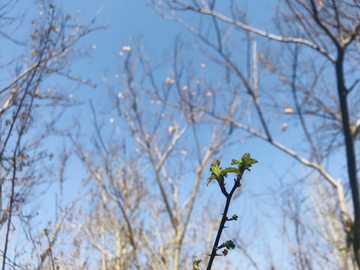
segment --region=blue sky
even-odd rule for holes
[[[43,87],[53,88],[61,84],[74,99],[84,101],[92,100],[96,109],[99,113],[98,117],[105,122],[107,132],[120,132],[127,133],[120,128],[115,128],[119,121],[115,118],[113,123],[108,122],[112,116],[107,113],[106,108],[110,105],[102,77],[107,76],[111,85],[118,86],[121,90],[121,73],[122,57],[119,53],[124,46],[133,46],[130,44],[143,44],[151,61],[157,61],[164,58],[164,64],[157,74],[162,74],[156,79],[163,80],[172,76],[171,56],[172,58],[175,37],[180,33],[183,40],[187,41],[194,60],[195,66],[205,63],[210,67],[203,71],[206,76],[212,75],[216,78],[216,69],[212,70],[210,61],[196,51],[197,46],[192,34],[175,22],[169,22],[157,15],[150,5],[150,1],[140,0],[110,0],[74,1],[67,0],[63,1],[54,1],[57,6],[64,14],[77,15],[77,20],[86,23],[92,20],[95,14],[101,11],[95,25],[101,25],[110,24],[107,29],[94,32],[80,41],[81,48],[87,55],[74,64],[71,68],[73,76],[79,76],[90,79],[99,86],[95,89],[84,86],[80,86],[74,82],[59,82],[53,79],[46,82]],[[265,192],[269,189],[280,185],[278,176],[289,175],[291,179],[304,173],[298,168],[291,169],[298,163],[258,139],[252,139],[228,151],[222,163],[230,165],[230,159],[249,151],[253,157],[259,160],[259,163],[248,177],[252,180],[244,184],[244,191],[249,190],[249,194],[245,192],[241,199],[241,209],[247,212],[246,207],[252,209],[257,204],[256,200],[250,200],[254,195]],[[278,1],[258,0],[248,1],[247,8],[249,21],[254,25],[265,30],[273,31],[271,21],[274,6]],[[76,118],[82,119],[82,131],[89,134],[93,132],[90,107],[86,104],[71,109],[65,117],[64,123],[71,121]],[[84,177],[83,168],[77,165],[81,162],[73,158],[70,168],[71,174],[67,183],[67,194],[69,201],[80,184],[79,180]],[[24,22],[31,29],[30,21],[40,15],[39,1],[29,1],[25,4],[19,3],[13,14],[21,14],[27,11]],[[42,198],[48,202],[41,206],[53,215],[54,196],[57,191],[57,186],[50,188],[48,195]],[[206,191],[210,194],[215,194],[219,191],[217,185],[210,185]],[[289,133],[283,133],[279,130],[275,133],[286,142]],[[16,37],[23,37],[29,33],[24,30],[16,32]],[[227,13],[227,6],[223,5],[218,0],[219,10]],[[269,238],[273,241],[277,237],[275,231],[271,229]],[[7,51],[23,49],[8,47]],[[238,209],[237,204],[232,209]],[[206,182],[206,174],[203,181]]]

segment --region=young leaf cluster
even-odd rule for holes
[[[230,218],[227,217],[227,215],[232,196],[237,188],[241,187],[241,180],[244,172],[247,170],[249,171],[253,164],[258,163],[258,161],[251,158],[249,153],[245,153],[240,160],[233,159],[231,165],[237,165],[237,167],[227,167],[223,169],[220,165],[220,161],[217,160],[211,164],[210,168],[211,176],[207,180],[207,186],[214,179],[218,181],[220,187],[222,192],[226,198],[226,202],[223,214],[217,234],[210,257],[208,265],[206,269],[209,270],[211,269],[215,256],[221,256],[216,252],[220,249],[223,249],[222,254],[226,257],[230,249],[234,249],[235,245],[233,241],[229,240],[219,246],[219,242],[222,232],[225,227],[225,223],[229,221],[236,221],[239,217],[235,214]],[[234,179],[234,185],[230,192],[228,193],[225,188],[224,178],[227,177],[227,173],[236,173],[238,178]],[[195,260],[193,263],[193,270],[200,270],[199,265],[202,260]]]
[[[201,259],[197,259],[199,260],[195,260],[193,263],[193,269],[196,270],[200,270],[199,265],[201,261]]]
[[[241,159],[240,161],[233,159],[231,165],[238,165],[238,173],[241,174],[246,170],[250,171],[250,166],[251,168],[252,164],[258,163],[258,161],[250,157],[250,153],[245,153]]]
[[[256,160],[251,158],[249,153],[245,153],[242,157],[240,161],[233,159],[231,165],[238,165],[238,167],[227,167],[223,169],[220,165],[220,161],[218,160],[217,160],[211,164],[210,169],[211,175],[207,180],[207,186],[212,180],[216,179],[220,185],[223,182],[228,173],[234,173],[238,175],[242,176],[243,172],[246,170],[250,171],[250,167],[254,164],[259,162]]]
[[[207,184],[208,186],[210,182],[215,179],[219,182],[219,184],[223,181],[224,177],[227,177],[227,173],[238,173],[238,171],[236,168],[232,167],[228,167],[224,169],[221,167],[220,166],[220,162],[221,161],[217,160],[211,164],[210,169],[211,175],[207,180]]]
[[[233,241],[231,240],[229,240],[225,242],[224,245],[226,249],[230,250],[231,249],[235,249],[235,245]]]

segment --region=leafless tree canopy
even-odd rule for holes
[[[360,28],[358,1],[281,1],[276,9],[275,26],[272,31],[258,29],[249,21],[241,3],[229,1],[229,11],[225,13],[216,11],[221,4],[214,1],[153,1],[153,5],[160,15],[166,19],[179,22],[197,37],[202,51],[209,59],[223,67],[226,72],[240,81],[251,101],[250,109],[258,116],[250,123],[236,119],[233,115],[222,112],[215,113],[207,107],[195,105],[198,109],[218,120],[229,121],[232,125],[266,141],[311,169],[323,181],[327,181],[335,193],[336,202],[326,202],[336,209],[336,217],[340,217],[343,232],[336,230],[348,244],[340,249],[334,240],[332,253],[338,263],[337,267],[344,269],[360,266],[360,216],[360,208],[356,151],[356,143],[359,139],[359,115],[357,78],[359,51],[358,41]],[[285,203],[291,210],[283,209],[295,226],[295,238],[298,244],[297,250],[294,254],[299,269],[311,268],[323,263],[319,258],[326,258],[325,262],[335,263],[328,255],[314,257],[302,249],[312,246],[296,235],[304,235],[302,220],[298,218],[301,208],[290,201]],[[277,128],[276,119],[286,114],[295,118],[300,126],[292,145],[273,130]],[[347,179],[336,180],[332,175],[336,172],[328,164],[345,150],[346,156]],[[283,131],[287,130],[291,118],[286,116],[286,121],[280,126]],[[347,203],[344,187],[351,190],[351,202]],[[329,231],[318,234],[329,244]],[[185,13],[194,15],[198,20],[188,20]],[[315,210],[318,217],[325,216],[324,211]],[[237,60],[244,51],[246,62]],[[317,252],[324,252],[324,247],[316,247]],[[316,210],[319,202],[311,201]],[[244,43],[237,42],[243,36]],[[321,202],[327,198],[323,194]],[[236,112],[237,108],[231,110]]]
[[[9,52],[8,56],[2,58],[0,66],[1,70],[0,109],[0,164],[1,168],[0,185],[0,228],[2,232],[1,242],[2,264],[2,269],[42,269],[47,265],[51,265],[55,270],[54,256],[52,248],[67,216],[84,186],[79,191],[71,203],[65,207],[60,206],[60,214],[54,224],[42,225],[42,229],[36,227],[38,213],[31,206],[35,199],[44,194],[51,183],[58,179],[61,185],[64,175],[65,167],[70,155],[67,151],[58,155],[60,164],[58,174],[52,171],[49,166],[54,155],[46,144],[55,134],[61,134],[72,126],[61,128],[57,124],[68,107],[77,105],[76,102],[71,102],[66,92],[59,91],[60,88],[45,88],[49,77],[58,77],[76,80],[67,69],[79,55],[74,45],[84,36],[93,31],[104,27],[93,27],[95,20],[87,25],[69,24],[70,17],[63,18],[62,14],[57,11],[55,5],[51,3],[38,6],[45,15],[37,21],[32,21],[33,32],[29,34],[29,40],[21,40],[16,37],[17,30],[23,28],[22,17],[12,17],[11,13],[16,7],[18,1],[1,1],[0,12],[1,28],[0,32],[2,43],[10,47],[19,48],[19,54],[13,58],[7,58],[14,52]],[[95,87],[88,81],[80,79],[80,83]],[[24,55],[22,48],[30,49],[30,55]]]
[[[360,201],[358,184],[360,125],[359,89],[360,31],[360,3],[356,0],[285,0],[276,2],[274,19],[267,29],[258,28],[246,12],[246,1],[186,0],[152,0],[150,12],[156,11],[166,22],[175,21],[184,27],[184,34],[176,36],[171,54],[162,59],[154,59],[139,41],[122,48],[119,66],[121,83],[115,85],[104,72],[102,90],[109,100],[105,107],[96,100],[74,102],[66,91],[46,84],[50,77],[71,80],[88,87],[96,87],[89,78],[85,79],[68,70],[70,65],[83,56],[76,47],[82,37],[106,26],[96,26],[95,19],[86,25],[78,24],[74,16],[63,16],[51,2],[38,7],[46,16],[32,22],[33,28],[30,41],[18,38],[14,29],[22,27],[21,18],[9,16],[18,1],[3,2],[0,7],[0,39],[20,48],[31,46],[31,55],[21,55],[1,62],[0,109],[0,211],[2,269],[175,269],[190,269],[195,259],[203,259],[199,269],[205,269],[222,215],[223,203],[221,191],[206,187],[209,163],[222,158],[240,158],[248,142],[270,146],[274,174],[279,174],[279,183],[269,185],[266,179],[259,179],[256,185],[245,180],[242,193],[234,193],[235,206],[228,213],[240,215],[239,226],[226,229],[224,234],[232,238],[237,248],[226,257],[215,258],[213,269],[360,269]],[[54,186],[58,189],[56,201],[56,220],[33,210],[49,188]],[[92,127],[88,128],[75,121],[64,126],[60,123],[70,107],[91,109]],[[84,168],[85,176],[76,180],[77,189],[69,200],[66,188],[66,181],[76,161]],[[291,168],[287,169],[278,164],[278,155],[289,161]],[[103,115],[110,116],[113,130],[103,122]],[[53,148],[54,139],[61,140],[61,150]]]

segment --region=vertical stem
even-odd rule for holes
[[[359,186],[357,174],[356,161],[356,156],[354,146],[354,142],[352,136],[348,110],[347,99],[347,90],[345,84],[343,70],[343,64],[345,49],[340,47],[338,50],[338,57],[336,61],[336,69],[337,85],[341,111],[342,115],[343,130],[345,139],[346,153],[348,173],[351,189],[353,202],[354,212],[355,219],[353,227],[353,245],[355,257],[357,264],[360,268],[360,205]]]
[[[5,270],[6,259],[6,255],[8,246],[10,230],[12,214],[13,205],[14,201],[14,192],[15,186],[16,168],[16,152],[17,146],[14,151],[13,162],[13,172],[12,183],[11,194],[9,212],[9,216],[7,228],[5,243],[3,257],[3,261],[2,270]]]
[[[179,264],[181,245],[177,239],[175,245],[174,259],[173,266],[173,270],[178,270],[179,268]]]
[[[115,233],[116,241],[116,259],[115,264],[116,270],[121,270],[121,268],[123,265],[124,258],[123,258],[121,253],[122,249],[122,246],[120,233],[118,229],[116,229],[116,235]]]
[[[228,194],[227,198],[226,203],[221,221],[217,234],[213,247],[208,264],[206,270],[210,270],[212,266],[214,259],[216,255],[217,248],[219,245],[220,238],[226,222],[227,220],[227,214],[232,196],[236,189],[237,188],[241,186],[241,180],[236,180],[232,189],[230,193]]]
[[[256,41],[254,37],[253,42],[253,85],[254,93],[257,97],[258,95],[258,85],[257,68],[257,50]]]
[[[105,248],[105,231],[103,222],[105,219],[106,218],[102,216],[99,218],[103,219],[101,221],[101,245],[102,249],[101,256],[102,270],[106,270],[106,263],[104,250]]]

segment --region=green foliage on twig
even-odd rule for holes
[[[231,165],[238,165],[238,168],[232,167],[227,167],[223,169],[220,165],[220,161],[218,160],[217,160],[211,164],[210,169],[211,175],[207,180],[207,186],[212,180],[216,179],[220,185],[223,181],[225,177],[226,178],[228,173],[234,173],[239,175],[242,176],[243,172],[246,170],[250,171],[250,167],[254,164],[259,162],[256,160],[251,158],[249,153],[245,153],[241,159],[240,161],[233,159]]]
[[[240,175],[241,174],[246,170],[250,171],[250,166],[251,168],[252,164],[258,163],[258,161],[254,159],[251,158],[249,153],[245,153],[241,159],[240,161],[233,159],[231,165],[238,165],[238,170]]]
[[[258,163],[258,160],[252,159],[249,153],[245,153],[240,160],[233,159],[231,165],[237,165],[237,167],[227,167],[223,169],[220,165],[220,161],[218,159],[210,165],[210,169],[211,175],[207,180],[207,186],[214,179],[218,181],[221,191],[225,195],[227,199],[222,219],[220,224],[215,242],[210,256],[209,263],[206,269],[210,270],[215,256],[222,256],[216,252],[221,249],[224,256],[228,256],[227,255],[230,249],[235,249],[235,245],[233,241],[229,240],[222,244],[218,246],[222,231],[225,227],[225,223],[229,221],[236,221],[238,218],[238,216],[234,214],[231,218],[228,218],[227,215],[232,196],[237,188],[241,187],[241,181],[243,174],[247,169],[249,172],[252,165]],[[230,193],[226,191],[224,179],[226,178],[228,173],[234,173],[238,176],[234,180],[234,185]],[[193,270],[200,270],[199,265],[202,260],[195,260],[193,263]]]
[[[200,270],[199,265],[201,261],[200,258],[199,260],[195,260],[193,263],[193,269],[196,270]]]

